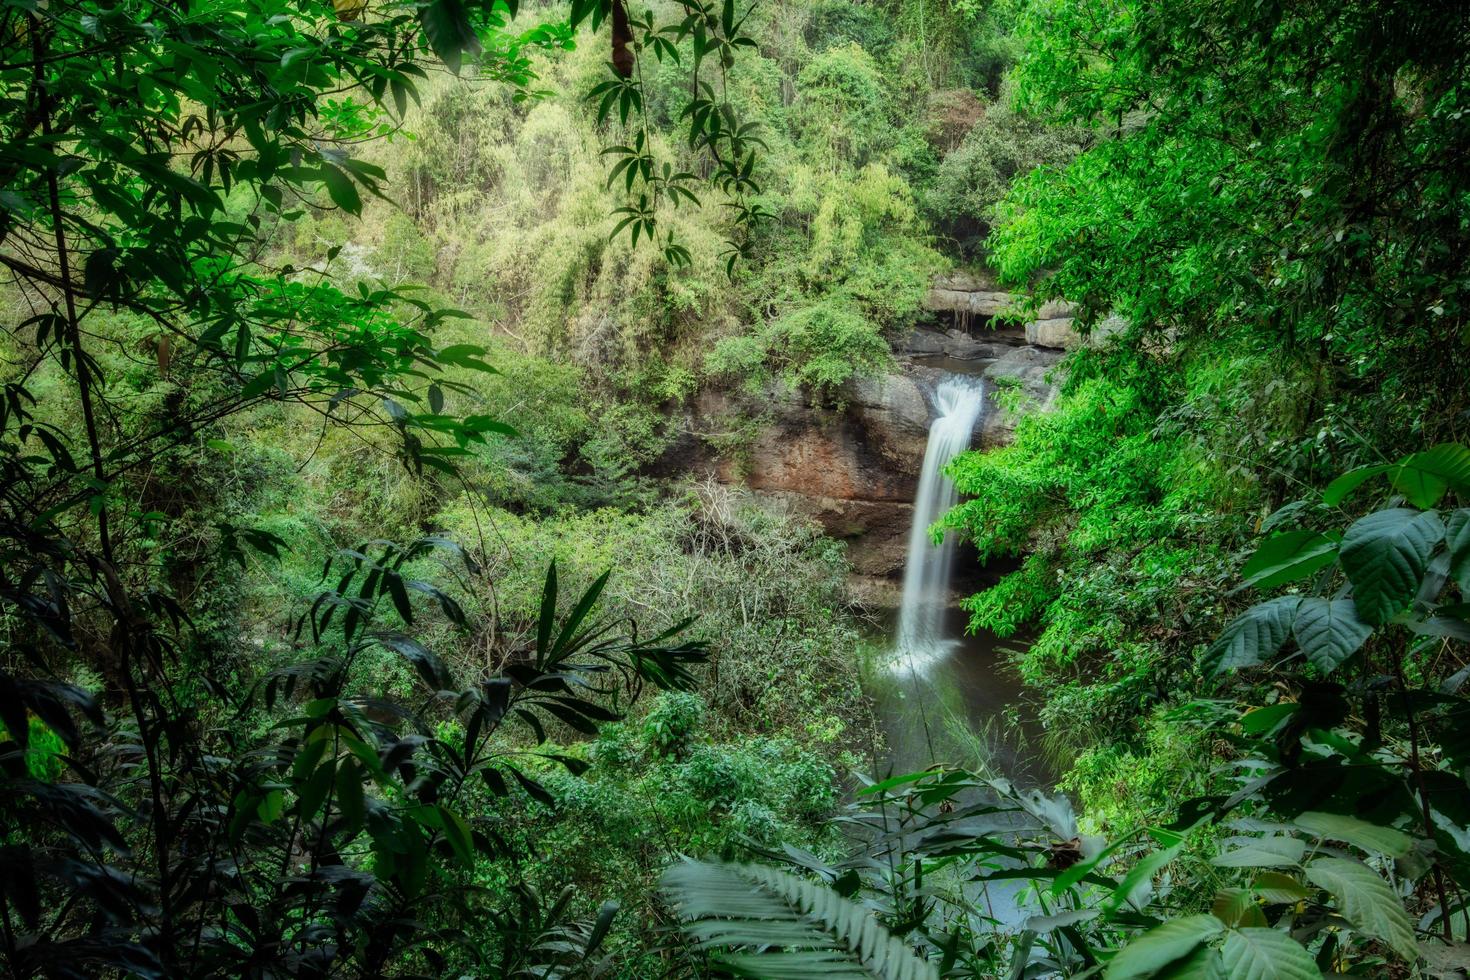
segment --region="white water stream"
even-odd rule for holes
[[[956,640],[945,635],[945,620],[956,541],[951,531],[935,545],[929,527],[957,503],[959,490],[942,469],[957,455],[969,448],[971,435],[983,411],[983,389],[978,379],[954,378],[940,383],[936,392],[938,415],[931,424],[914,507],[907,553],[897,634],[897,665],[921,669],[942,658]]]

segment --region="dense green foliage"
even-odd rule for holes
[[[0,29],[0,960],[14,976],[1274,977],[1454,975],[1469,948],[1470,334],[1461,293],[1470,276],[1470,13],[1452,4],[977,0],[552,2],[4,0]],[[840,542],[733,482],[782,406],[837,426],[872,375],[928,377],[901,352],[934,277],[958,264],[993,268],[1030,310],[1065,298],[1091,340],[1060,363],[1049,408],[1002,385],[991,400],[1017,417],[1012,439],[950,465],[964,500],[942,520],[1000,572],[964,603],[975,629],[1008,637],[1059,795],[946,765],[891,775],[864,680],[875,660]]]

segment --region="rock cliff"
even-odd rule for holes
[[[996,396],[1006,388],[1020,390],[1033,410],[1044,410],[1054,402],[1060,380],[1056,367],[1066,352],[1089,342],[1073,329],[1070,306],[1049,303],[1035,320],[1023,324],[1004,319],[1017,300],[978,275],[953,275],[937,280],[925,303],[934,317],[897,343],[895,366],[888,374],[855,380],[842,391],[839,408],[814,408],[800,392],[774,387],[762,400],[772,419],[738,455],[722,455],[684,445],[702,459],[699,467],[728,482],[741,482],[768,501],[818,520],[833,536],[849,542],[849,556],[858,575],[887,578],[901,574],[912,515],[912,503],[930,424],[935,415],[934,390],[946,375],[965,374],[983,379],[988,402],[972,442],[982,448],[1009,443],[1020,415],[1003,408]],[[706,394],[691,414],[690,428],[697,429],[696,418],[717,418],[734,410],[734,395]]]

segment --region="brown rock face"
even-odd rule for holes
[[[849,557],[857,574],[882,577],[901,572],[918,473],[932,410],[921,384],[910,376],[896,373],[853,383],[844,411],[814,409],[797,398],[774,398],[779,407],[776,421],[762,432],[739,466],[733,460],[720,460],[715,467],[721,481],[742,482],[772,505],[819,522],[830,536],[849,542]]]
[[[1032,324],[980,321],[1010,307],[1015,299],[978,275],[956,274],[935,281],[927,304],[932,311],[954,315],[948,324],[916,328],[899,343],[900,366],[883,376],[853,380],[844,390],[842,409],[813,408],[800,393],[774,387],[760,399],[775,418],[737,458],[718,458],[707,444],[689,435],[666,460],[665,470],[713,472],[722,482],[743,483],[772,506],[818,521],[832,537],[848,542],[848,554],[856,574],[873,579],[901,576],[912,518],[912,503],[934,413],[934,392],[939,382],[954,372],[983,378],[988,405],[972,438],[973,446],[986,448],[1010,443],[1020,415],[1002,409],[995,396],[1007,388],[1018,388],[1027,396],[1024,404],[1043,411],[1054,403],[1060,379],[1054,370],[1062,355],[1082,341],[1071,329],[1070,306],[1049,303]],[[699,421],[732,415],[732,395],[705,393],[694,408],[687,427],[690,434],[704,428]]]
[[[874,502],[905,502],[912,498],[916,480],[890,457],[885,456],[866,426],[848,416],[816,421],[806,411],[783,419],[766,431],[757,442],[740,475],[729,461],[721,465],[721,477],[743,476],[744,483],[753,490],[778,493],[793,493],[819,499]]]

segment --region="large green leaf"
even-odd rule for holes
[[[465,51],[473,53],[480,51],[480,42],[469,20],[468,13],[462,0],[431,0],[419,8],[419,18],[430,46],[434,52],[453,73],[459,73]]]
[[[1412,962],[1418,955],[1414,931],[1401,901],[1389,885],[1378,873],[1361,862],[1339,858],[1320,858],[1311,862],[1306,869],[1308,879],[1333,895],[1343,915],[1358,931],[1381,941]]]
[[[1251,927],[1232,931],[1226,937],[1221,953],[1227,977],[1231,980],[1320,980],[1321,972],[1309,952],[1284,932],[1267,928]]]
[[[1435,506],[1449,489],[1463,491],[1470,488],[1470,449],[1456,444],[1440,444],[1430,449],[1410,456],[1390,476],[1394,486],[1414,506],[1424,510]]]
[[[1214,858],[1212,864],[1221,867],[1245,868],[1294,866],[1300,863],[1305,854],[1306,848],[1305,842],[1295,837],[1274,835],[1251,840],[1242,846],[1223,853]]]
[[[1392,467],[1387,464],[1378,464],[1356,468],[1338,477],[1330,483],[1323,493],[1323,501],[1329,506],[1337,506],[1361,485],[1376,476],[1389,471]]]
[[[1336,556],[1337,540],[1314,530],[1297,530],[1274,535],[1263,542],[1242,570],[1245,582],[1263,590],[1302,579],[1333,562]]]
[[[1354,601],[1350,599],[1331,600],[1321,597],[1309,597],[1302,600],[1293,623],[1293,631],[1298,644],[1309,661],[1324,673],[1329,673],[1345,661],[1362,646],[1372,632],[1372,627],[1359,619]]]
[[[1195,915],[1166,922],[1144,933],[1121,950],[1108,965],[1104,975],[1109,980],[1128,980],[1132,978],[1150,976],[1177,960],[1187,957],[1202,943],[1224,930],[1223,924],[1212,915]]]
[[[1153,980],[1225,980],[1226,976],[1222,958],[1219,950],[1206,946],[1198,948],[1191,954],[1170,964],[1154,974]]]
[[[1289,634],[1300,598],[1296,596],[1282,596],[1255,605],[1229,623],[1209,652],[1209,657],[1215,660],[1217,672],[1257,665],[1280,650]]]
[[[1305,812],[1294,821],[1297,826],[1324,839],[1343,841],[1366,851],[1396,857],[1406,856],[1412,848],[1412,838],[1399,830],[1370,823],[1349,815],[1321,812]]]
[[[1461,508],[1451,513],[1446,520],[1446,543],[1450,560],[1449,573],[1459,586],[1463,596],[1470,599],[1470,508]]]
[[[937,980],[937,970],[887,931],[869,911],[844,898],[831,888],[767,867],[686,860],[672,867],[663,875],[662,888],[679,912],[685,931],[704,945],[761,951],[722,955],[721,963],[740,975],[776,978],[879,978],[883,980]]]
[[[1276,904],[1291,904],[1309,897],[1309,892],[1296,878],[1280,872],[1266,871],[1256,876],[1251,885],[1251,891],[1263,898],[1266,902]]]
[[[1369,624],[1381,625],[1405,608],[1417,592],[1435,544],[1443,537],[1445,529],[1437,513],[1403,508],[1394,508],[1372,513],[1351,525],[1344,536],[1339,558],[1353,586],[1358,615]]]

